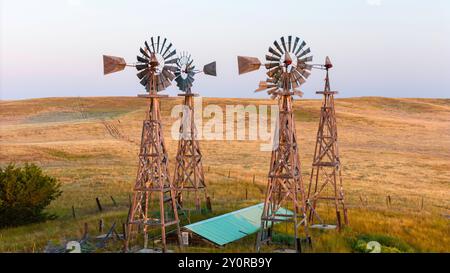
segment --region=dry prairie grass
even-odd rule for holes
[[[404,240],[417,251],[449,251],[449,220],[441,215],[450,215],[450,99],[400,99],[365,97],[361,98],[340,99],[336,101],[341,159],[343,163],[344,185],[350,212],[351,227],[342,234],[329,233],[316,236],[315,251],[347,252],[352,250],[346,238],[362,234],[386,234]],[[125,219],[128,197],[136,175],[138,147],[146,104],[144,99],[127,97],[96,98],[53,98],[0,102],[0,164],[34,162],[43,167],[46,172],[57,177],[63,184],[63,195],[50,206],[49,210],[61,216],[59,220],[23,227],[0,230],[0,251],[40,251],[48,240],[79,236],[82,220],[94,224],[100,216],[96,213],[95,196],[108,205],[112,195],[120,205],[102,214],[107,219]],[[205,171],[216,214],[261,202],[264,194],[270,152],[259,151],[260,141],[201,141]],[[308,182],[320,107],[320,100],[299,100],[295,102],[296,119],[304,181]],[[171,98],[163,101],[162,107],[163,123],[172,171],[177,144],[170,137],[170,128],[175,119],[170,117],[171,107],[182,102],[180,98]],[[216,104],[225,109],[226,104],[273,104],[269,100],[248,99],[244,100],[204,98],[203,105]],[[194,251],[251,251],[253,247],[253,236],[221,249],[190,249]],[[102,119],[112,123],[129,141],[111,136],[102,123]],[[76,208],[79,220],[71,220],[71,206]],[[385,202],[386,195],[392,196],[392,206],[387,208]],[[248,199],[243,199],[247,189]],[[253,174],[257,183],[252,183]]]

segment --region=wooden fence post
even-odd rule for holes
[[[99,233],[102,233],[104,228],[104,221],[105,220],[101,219],[99,221]]]
[[[117,206],[117,204],[114,198],[112,197],[114,196],[110,196],[110,197],[112,201],[114,206]]]
[[[98,209],[100,212],[103,211],[100,201],[98,197],[96,197],[96,201]]]
[[[74,206],[72,204],[72,215],[74,219],[76,219],[76,215]]]
[[[84,225],[83,238],[86,238],[88,234],[88,223],[85,222]]]
[[[253,179],[252,184],[255,184],[255,174],[253,174]]]
[[[210,198],[209,195],[206,199],[206,203],[207,209],[209,212],[212,212],[212,207]],[[190,222],[190,219],[189,220]]]
[[[126,224],[124,223],[122,223],[122,225],[123,239],[126,240],[127,239],[127,235]]]

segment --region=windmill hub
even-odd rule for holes
[[[290,73],[297,65],[296,57],[291,56],[291,53],[287,52],[283,55],[283,57],[284,58],[280,59],[280,65],[285,67],[286,72]]]
[[[149,67],[154,69],[156,74],[160,74],[161,73],[165,63],[164,60],[164,58],[159,54],[152,54],[151,57],[151,59],[149,63]]]

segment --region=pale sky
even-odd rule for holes
[[[238,76],[236,55],[253,56],[263,59],[268,47],[275,40],[284,35],[298,36],[306,41],[311,48],[315,63],[321,63],[328,54],[335,66],[331,73],[332,89],[340,91],[340,97],[370,96],[405,97],[450,97],[450,0],[419,1],[415,0],[348,0],[284,1],[244,0],[203,1],[197,0],[148,1],[140,0],[117,1],[111,0],[1,0],[0,51],[0,99],[16,99],[61,96],[133,96],[143,92],[134,68],[106,76],[102,74],[102,54],[122,56],[129,62],[134,62],[142,44],[152,36],[161,35],[167,37],[179,51],[188,51],[193,55],[196,65],[200,67],[211,61],[217,61],[218,77],[197,75],[193,90],[209,97],[246,97],[263,98],[268,96],[263,93],[253,93],[259,81],[265,79],[264,70]],[[318,98],[315,92],[323,87],[323,71],[314,71],[302,88],[306,98]],[[173,96],[178,93],[174,85],[164,92]]]

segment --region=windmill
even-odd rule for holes
[[[331,91],[329,77],[329,71],[333,66],[328,56],[324,65],[314,65],[315,68],[326,70],[325,86],[323,91],[317,91],[316,94],[322,94],[323,98],[313,161],[308,192],[309,211],[308,215],[310,223],[314,223],[315,219],[319,220],[322,223],[312,226],[314,228],[328,229],[337,227],[340,231],[342,226],[340,206],[342,208],[345,224],[348,224],[348,218],[344,200],[344,195],[341,172],[341,164],[339,155],[337,130],[334,101],[334,95],[339,93],[336,91]],[[330,201],[334,203],[336,214],[336,226],[324,224],[323,220],[317,212],[316,208],[318,201],[323,202]]]
[[[202,159],[202,155],[197,137],[197,130],[195,124],[195,118],[193,97],[198,95],[191,92],[195,75],[202,72],[207,75],[216,76],[216,61],[205,65],[201,71],[195,69],[194,62],[190,54],[183,52],[180,55],[176,64],[175,79],[177,86],[183,93],[177,95],[184,97],[183,112],[182,121],[180,125],[180,138],[178,144],[178,149],[176,157],[176,163],[173,182],[175,186],[178,190],[176,196],[178,204],[183,208],[183,192],[193,192],[196,210],[200,210],[201,206],[199,191],[203,191],[208,208],[212,207],[207,192],[203,170]]]
[[[298,89],[310,75],[312,56],[309,56],[310,48],[305,49],[306,43],[296,36],[293,42],[292,36],[282,37],[273,43],[274,47],[269,47],[269,52],[265,57],[266,61],[264,65],[267,70],[267,81],[261,81],[256,92],[267,90],[268,94],[274,99],[278,100],[279,109],[278,126],[275,133],[274,146],[272,151],[268,181],[261,222],[261,229],[257,238],[256,248],[259,252],[262,244],[270,242],[272,235],[272,227],[275,222],[289,222],[293,224],[296,251],[301,252],[301,242],[299,231],[302,226],[306,238],[310,243],[306,213],[306,197],[301,172],[293,109],[293,95],[302,96],[302,92]],[[258,58],[238,56],[239,75],[259,69],[262,64]],[[292,214],[283,214],[279,212],[282,205],[292,209]]]
[[[137,57],[137,63],[127,64],[123,58],[104,55],[104,75],[122,70],[127,66],[135,67],[138,71],[137,76],[149,94],[139,96],[148,98],[149,103],[142,131],[138,170],[134,189],[133,198],[128,217],[127,238],[125,247],[127,251],[135,229],[142,230],[144,237],[144,249],[148,244],[148,234],[150,229],[161,229],[162,250],[166,252],[166,229],[170,226],[175,226],[178,237],[178,242],[181,246],[181,238],[178,215],[175,197],[176,190],[170,179],[168,168],[168,156],[164,140],[161,120],[159,99],[168,96],[157,94],[171,85],[171,81],[175,78],[176,64],[178,60],[176,56],[176,51],[166,38],[162,39],[159,35],[157,38],[151,37],[151,45],[145,40],[144,48],[140,47],[140,53]]]

